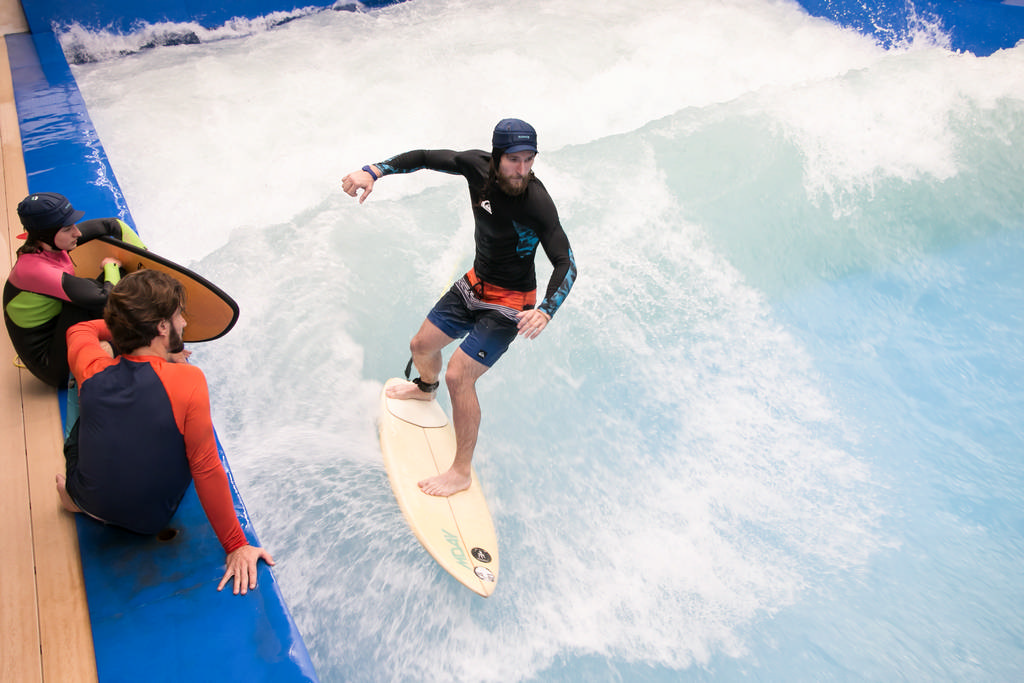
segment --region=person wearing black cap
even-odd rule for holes
[[[55,193],[44,192],[31,194],[19,203],[17,211],[25,232],[17,236],[27,241],[17,250],[17,259],[4,286],[3,297],[4,320],[12,343],[22,363],[33,375],[51,386],[62,387],[67,385],[69,369],[65,333],[75,323],[100,317],[109,291],[120,277],[119,264],[113,259],[105,259],[103,280],[75,277],[73,261],[67,252],[80,244],[105,234],[144,248],[136,233],[125,223],[115,218],[95,219],[78,223],[85,213],[75,209],[65,196]]]
[[[475,387],[476,381],[498,360],[518,334],[532,340],[542,332],[566,298],[577,276],[576,261],[550,195],[531,170],[538,150],[536,129],[521,119],[504,119],[497,124],[492,134],[492,151],[414,150],[347,174],[342,182],[343,191],[362,202],[369,196],[378,178],[425,169],[463,176],[468,184],[475,224],[475,254],[473,267],[437,302],[410,343],[412,361],[420,375],[410,382],[390,387],[388,395],[396,399],[433,400],[443,366],[442,349],[457,339],[466,337],[450,358],[444,378],[450,394],[457,445],[455,459],[449,471],[419,482],[420,488],[429,495],[448,496],[471,486],[471,464],[480,422],[480,408]],[[539,245],[554,267],[543,299],[537,304],[535,256]]]

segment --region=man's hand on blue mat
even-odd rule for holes
[[[226,570],[217,588],[218,591],[222,590],[232,576],[234,577],[233,586],[233,591],[235,595],[247,593],[249,589],[254,589],[257,585],[257,571],[258,561],[262,559],[271,567],[275,564],[273,558],[265,549],[250,545],[245,545],[229,553],[226,560]]]

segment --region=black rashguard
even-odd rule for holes
[[[538,245],[542,247],[552,265],[553,269],[544,298],[537,308],[552,317],[568,294],[576,278],[577,269],[569,241],[560,223],[555,205],[542,183],[533,176],[522,196],[510,197],[494,184],[487,186],[491,155],[479,149],[459,152],[449,150],[416,150],[397,155],[376,165],[384,175],[412,172],[425,169],[464,176],[468,184],[475,223],[475,255],[473,267],[477,277],[487,283],[515,291],[530,292],[537,288],[534,259]]]

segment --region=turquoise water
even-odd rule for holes
[[[211,384],[217,428],[260,537],[279,562],[275,571],[323,681],[879,680],[1012,681],[1024,667],[1022,449],[1024,254],[1024,46],[983,58],[948,51],[927,32],[889,49],[803,13],[794,3],[747,0],[648,1],[610,8],[587,2],[412,2],[370,13],[324,12],[238,38],[151,50],[74,69],[131,211],[152,249],[197,268],[237,298],[243,315],[230,336],[193,349]],[[534,342],[520,341],[479,386],[484,415],[476,463],[500,536],[503,569],[495,596],[480,600],[437,568],[404,525],[380,462],[374,421],[381,384],[404,369],[408,340],[437,295],[470,264],[472,227],[462,182],[436,173],[385,179],[363,206],[339,192],[342,175],[412,147],[485,147],[496,120],[525,117],[541,131],[537,171],[555,198],[580,266],[579,282],[547,331]],[[93,51],[113,40],[96,35]]]

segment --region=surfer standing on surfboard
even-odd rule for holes
[[[407,152],[348,174],[342,181],[343,190],[363,203],[380,177],[426,169],[464,176],[468,184],[475,222],[475,256],[473,266],[435,305],[410,343],[412,361],[420,375],[415,380],[389,388],[387,396],[398,399],[434,400],[443,364],[442,349],[457,339],[466,337],[450,358],[444,378],[450,394],[457,446],[453,464],[448,471],[419,482],[420,488],[429,495],[449,496],[471,486],[471,463],[477,439],[481,412],[474,383],[498,360],[518,334],[533,340],[543,331],[568,294],[578,274],[574,257],[551,197],[532,171],[537,151],[536,130],[520,119],[503,119],[493,130],[491,154],[484,151],[418,150]],[[543,300],[536,305],[535,254],[540,245],[554,267]]]

